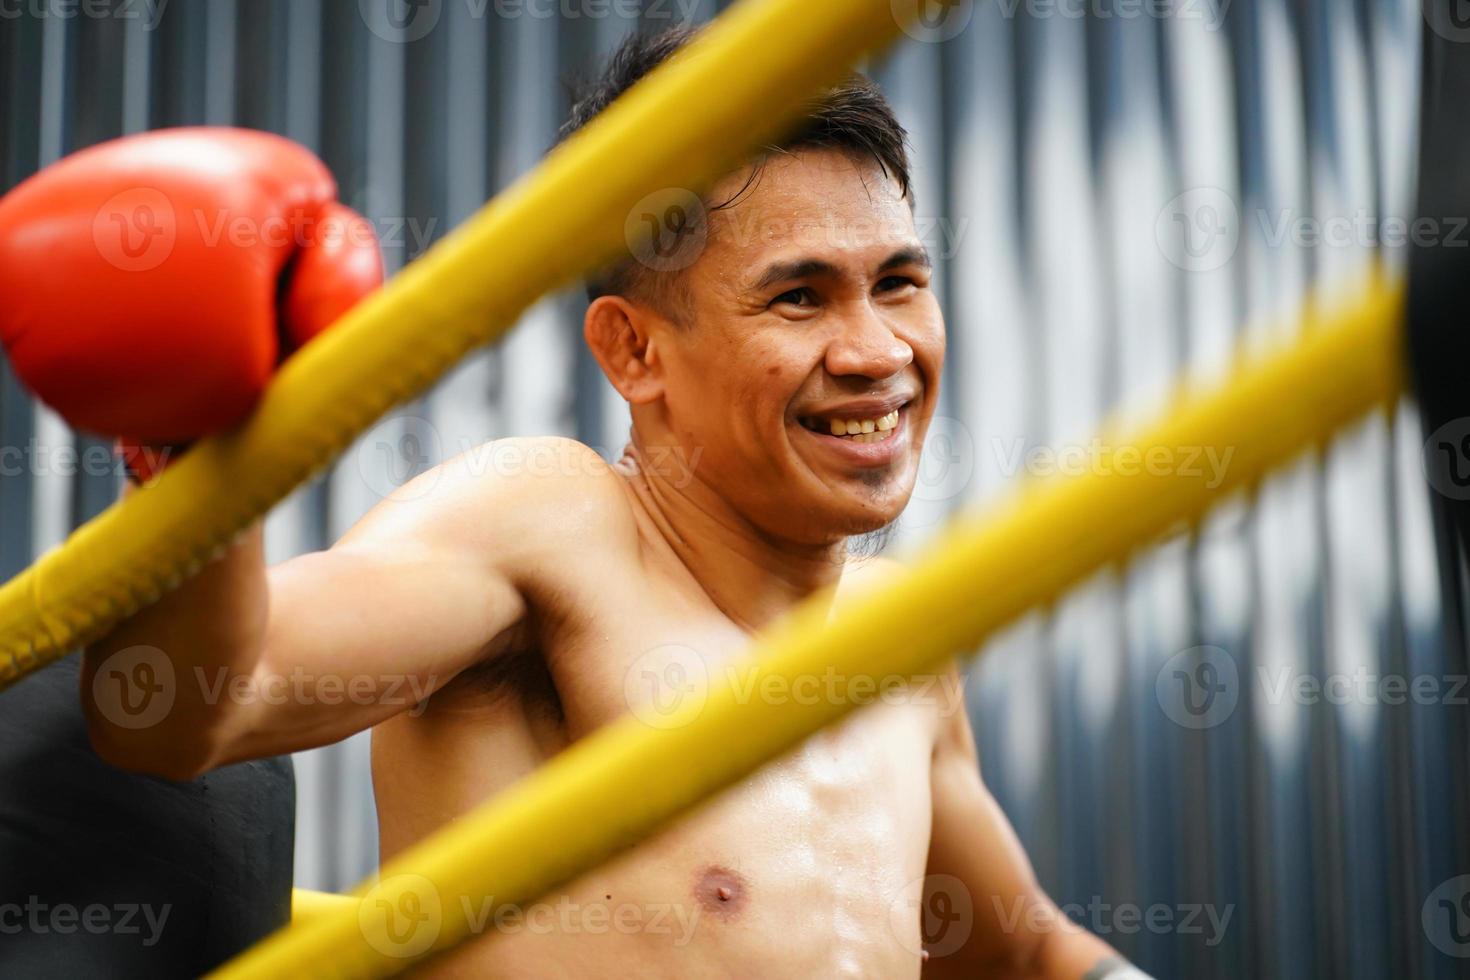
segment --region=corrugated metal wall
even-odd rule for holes
[[[1470,942],[1436,916],[1465,896],[1464,713],[1454,678],[1464,674],[1458,631],[1442,628],[1443,608],[1459,621],[1460,558],[1432,533],[1440,518],[1421,478],[1419,426],[1411,409],[1364,423],[1217,513],[1199,534],[1162,544],[996,637],[967,691],[987,776],[1058,902],[1160,977],[1446,977],[1460,975]],[[1263,350],[1291,340],[1280,322],[1313,288],[1349,286],[1373,252],[1401,265],[1406,249],[1374,244],[1410,213],[1421,20],[1417,0],[983,0],[955,5],[924,39],[909,39],[872,67],[914,136],[920,229],[939,260],[952,349],[944,404],[896,548],[926,539],[955,506],[1003,491],[1024,473],[1086,464],[1092,431],[1108,413],[1138,419],[1163,406],[1173,376],[1217,377],[1239,338]],[[279,131],[317,150],[338,175],[345,200],[377,221],[391,272],[539,159],[567,106],[563,77],[585,71],[625,33],[714,15],[709,0],[151,0],[0,0],[0,188],[73,150],[121,133],[185,123],[229,123]],[[405,476],[463,448],[506,434],[566,433],[614,454],[626,435],[627,413],[580,344],[578,296],[546,298],[501,347],[473,358],[425,399],[380,424],[324,479],[298,493],[269,520],[273,559],[324,546]],[[115,476],[57,466],[57,447],[95,445],[28,400],[8,374],[0,382],[0,443],[43,461],[0,480],[0,574],[12,574],[113,498]],[[372,870],[376,843],[365,735],[299,757],[298,882],[340,888]],[[1438,694],[1392,706],[1366,676],[1429,677]],[[1303,676],[1330,691],[1300,697]]]

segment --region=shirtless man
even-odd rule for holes
[[[633,415],[631,443],[615,465],[567,439],[506,440],[448,461],[387,498],[330,549],[267,569],[258,526],[199,576],[86,650],[82,687],[95,749],[118,766],[183,780],[227,763],[321,746],[370,727],[382,857],[387,860],[540,766],[572,742],[659,695],[636,681],[690,655],[715,675],[768,623],[828,584],[845,593],[882,586],[883,562],[850,558],[847,540],[894,522],[913,490],[922,440],[935,408],[946,340],[928,257],[914,227],[904,135],[878,90],[855,76],[830,92],[800,134],[718,183],[676,241],[686,261],[622,262],[593,280],[584,337]],[[425,968],[435,975],[477,977],[1045,977],[1072,980],[1136,976],[1107,945],[1070,924],[1039,887],[1011,828],[983,785],[954,670],[937,687],[867,706],[658,835],[544,900],[542,915],[481,923],[485,935]],[[164,651],[179,682],[171,711],[148,727],[125,727],[93,697],[112,657],[141,646]],[[675,33],[630,40],[567,124],[573,131],[686,39]],[[221,698],[219,678],[292,697]],[[342,698],[343,679],[372,679],[372,696]],[[433,695],[410,707],[404,690]],[[335,698],[315,686],[334,679]]]

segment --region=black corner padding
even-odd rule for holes
[[[78,695],[79,657],[63,658],[0,694],[0,978],[195,978],[257,941],[289,919],[294,833],[294,777],[289,759],[264,760],[228,767],[188,783],[127,774],[101,761],[90,748]]]
[[[1441,496],[1463,546],[1470,547],[1470,80],[1470,7],[1461,0],[1423,0],[1424,26],[1419,164],[1415,227],[1409,261],[1408,336],[1412,381],[1425,427],[1424,464],[1431,488]]]

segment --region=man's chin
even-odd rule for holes
[[[909,498],[909,493],[895,491],[875,499],[869,495],[854,496],[848,499],[836,496],[829,498],[811,511],[814,530],[819,528],[821,537],[829,539],[853,537],[877,532],[893,524],[902,513]]]

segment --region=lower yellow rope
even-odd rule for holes
[[[355,909],[358,903],[356,899],[349,896],[298,888],[293,888],[292,893],[291,918],[292,924],[300,924],[316,920],[327,914],[347,908]]]
[[[910,571],[838,610],[821,595],[757,640],[735,679],[685,697],[675,712],[651,728],[632,715],[578,742],[537,772],[394,860],[357,891],[358,901],[272,936],[216,972],[217,978],[267,980],[282,976],[385,977],[468,937],[472,911],[480,922],[496,922],[495,910],[529,902],[648,835],[675,815],[729,785],[849,711],[883,681],[924,671],[974,646],[990,632],[1095,571],[1202,514],[1211,504],[1252,483],[1367,411],[1392,404],[1401,392],[1403,291],[1400,283],[1378,280],[1365,295],[1332,312],[1313,304],[1299,346],[1244,369],[1227,387],[1183,402],[1177,411],[1140,438],[1113,442],[1090,474],[1037,483],[993,510],[962,521]],[[801,690],[813,681],[854,697],[764,698],[749,692]],[[1206,448],[1225,463],[1223,475],[1197,461]]]
[[[534,299],[626,247],[627,218],[641,199],[658,190],[701,186],[771,139],[800,112],[798,102],[899,31],[890,0],[746,0],[735,5],[685,51],[643,81],[538,167],[286,362],[251,419],[236,432],[202,441],[167,470],[156,484],[105,511],[0,589],[0,688],[95,637],[171,588],[338,454],[389,408],[423,391],[468,352],[502,334]]]

